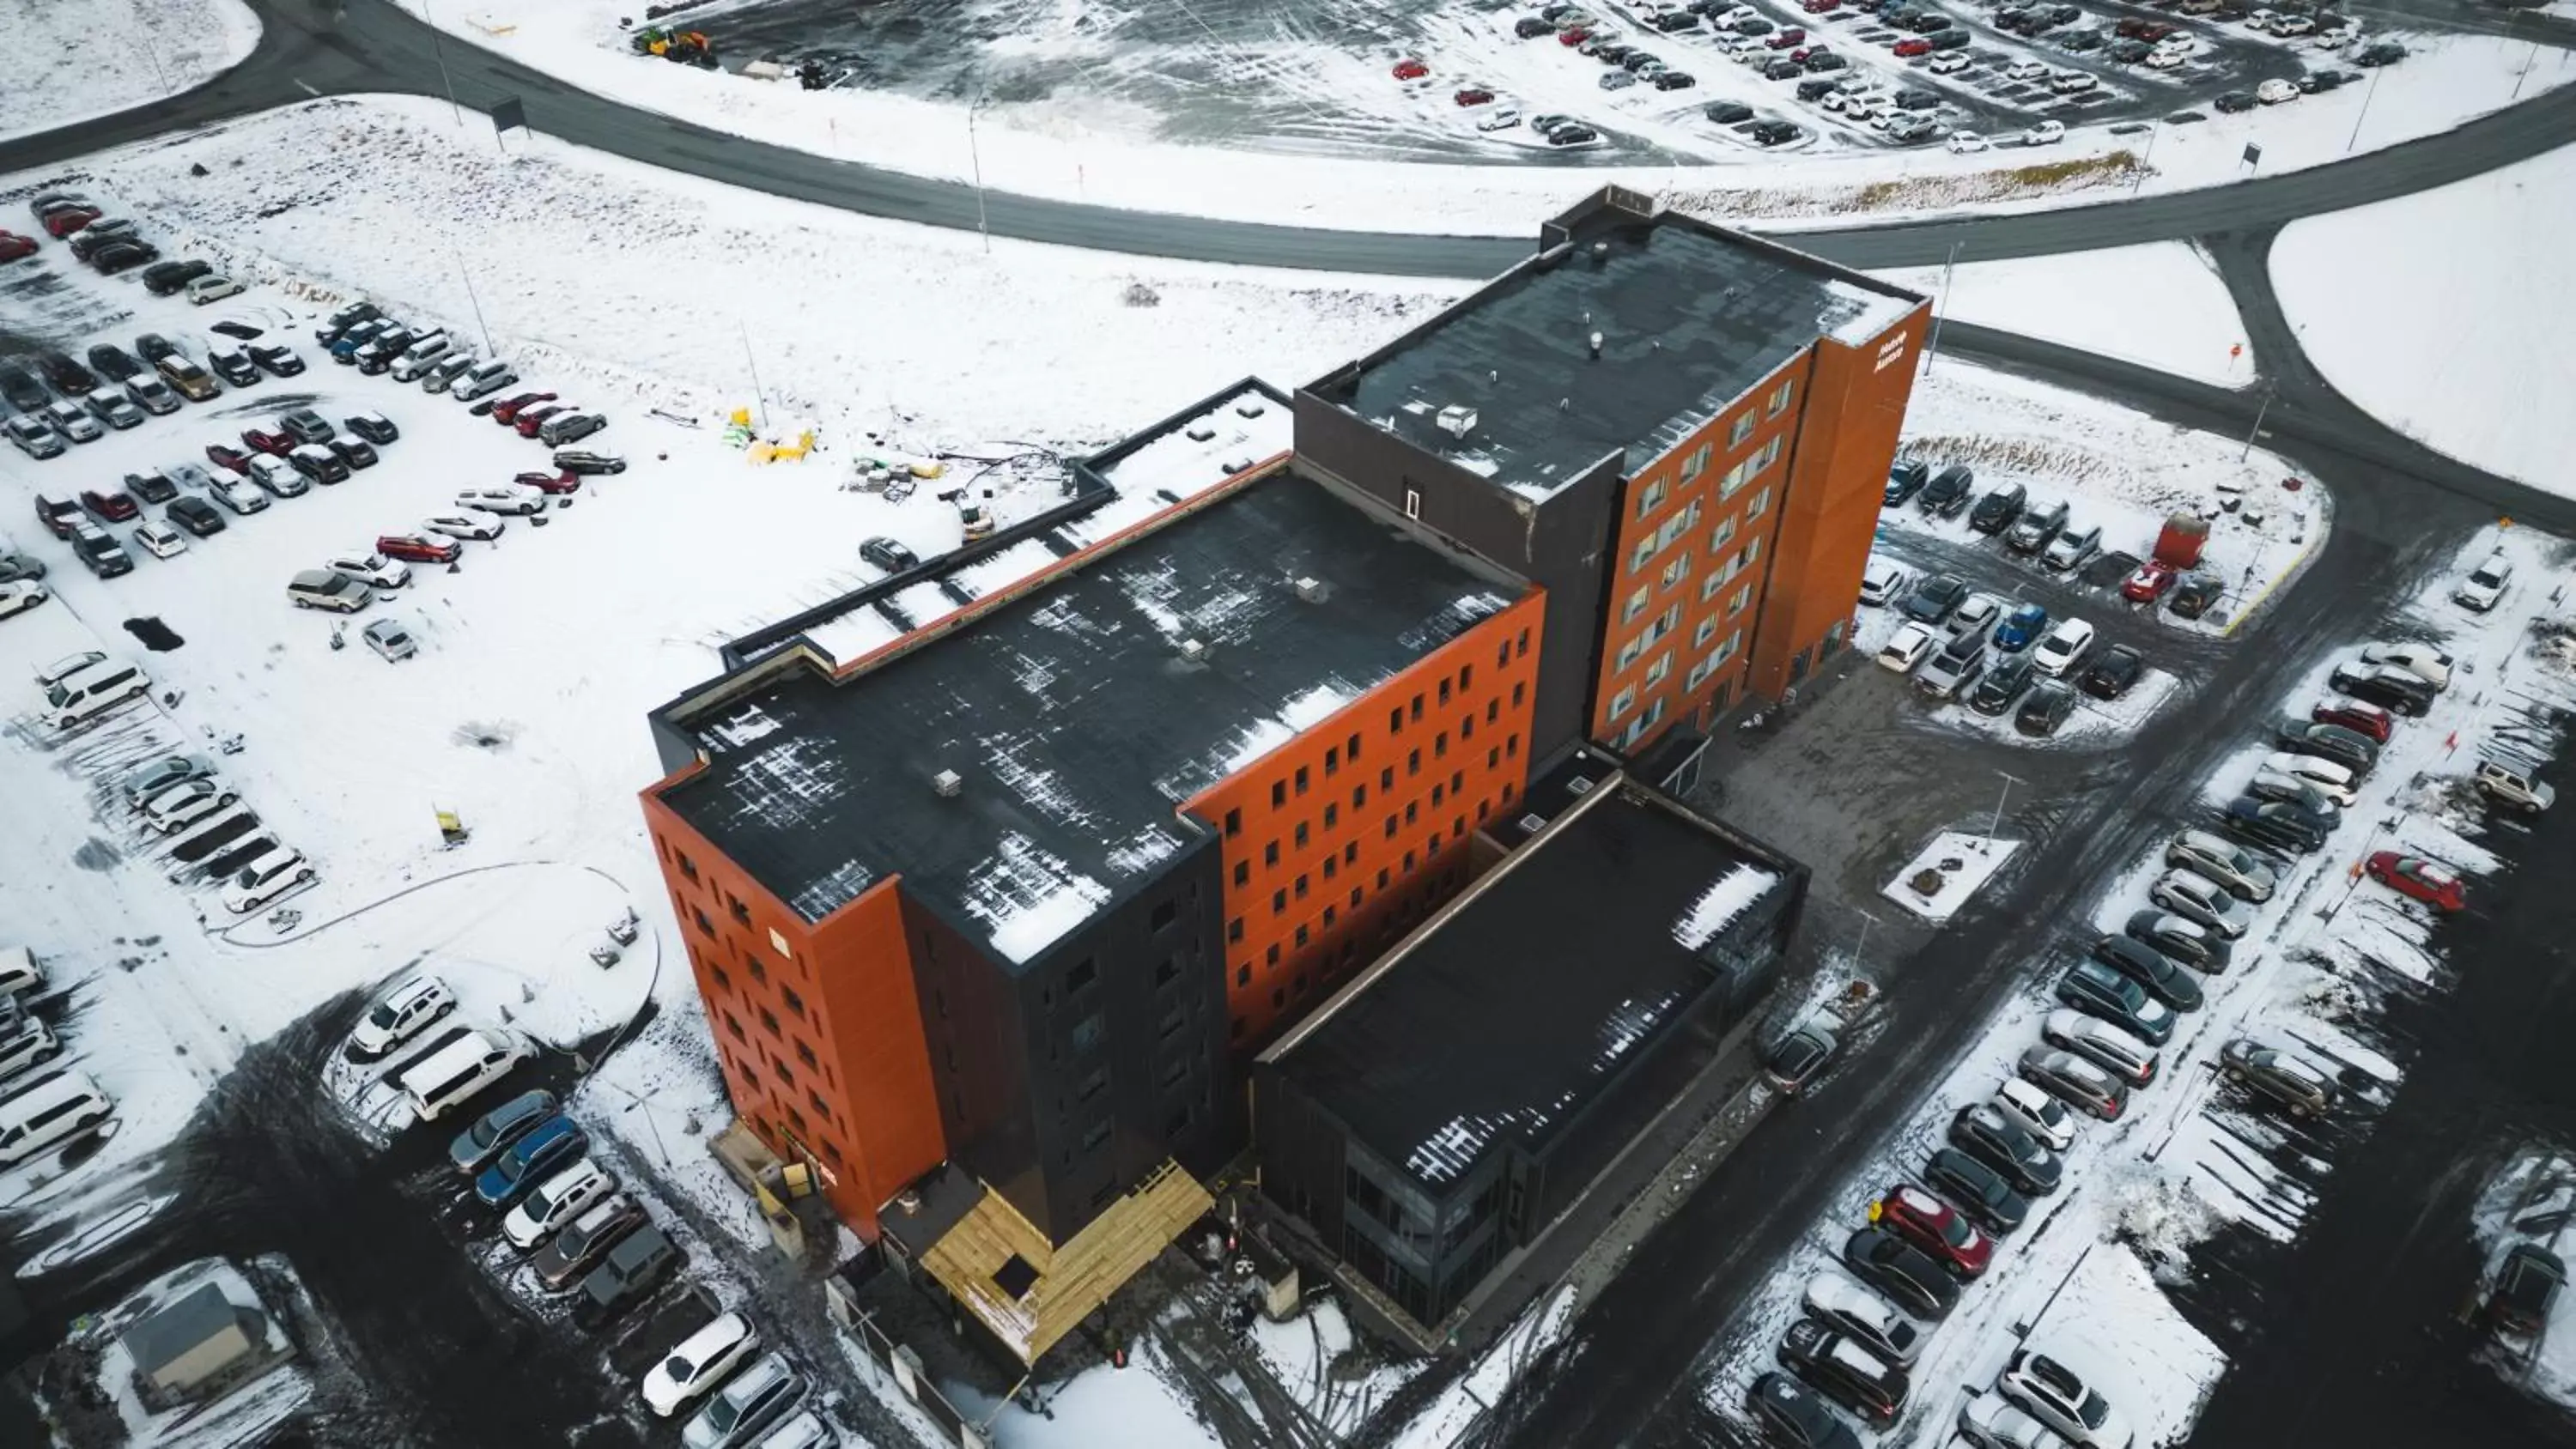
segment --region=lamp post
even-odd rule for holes
[[[1928,375],[1937,356],[1937,347],[1942,323],[1946,316],[1948,294],[1957,257],[1962,245],[1962,241],[1954,241],[1949,250],[1944,266],[1941,283],[1941,294],[1934,321],[1927,343],[1924,371]]]
[[[443,51],[438,29],[431,17],[429,0],[422,0],[424,25],[429,29],[435,60],[441,74],[443,86],[449,96],[456,123],[462,126],[462,112],[450,74],[444,62]]]
[[[980,152],[976,134],[976,114],[989,95],[989,88],[982,90],[970,105],[967,120],[970,145],[970,161],[972,165],[978,217],[978,229],[984,253],[989,256],[990,245],[985,196],[980,170]]]
[[[2260,434],[2263,422],[2275,393],[2274,387],[2267,385],[2258,413],[2243,447],[2240,452],[2240,463],[2249,459],[2252,446]]]
[[[2003,784],[1988,834],[1989,848],[1999,838],[2000,822],[2011,789],[2014,785],[2026,783],[1998,768],[1995,772],[2001,777]]]

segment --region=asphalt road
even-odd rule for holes
[[[662,167],[869,215],[963,230],[978,226],[976,191],[965,183],[927,179],[743,140],[597,97],[466,42],[444,40],[385,0],[249,0],[265,26],[261,43],[241,65],[196,90],[156,105],[0,144],[0,171],[38,168],[185,127],[216,123],[323,94],[382,92],[443,96],[441,60],[459,103],[478,111],[512,95],[523,101],[532,128],[550,136]],[[2576,86],[2553,91],[2442,133],[2325,166],[2206,189],[2007,216],[1776,233],[1840,262],[1869,267],[1931,264],[1951,255],[1983,260],[2031,256],[2266,227],[2445,184],[2544,152],[2576,138]],[[1194,260],[1388,275],[1490,277],[1529,252],[1528,238],[1444,237],[1278,226],[1139,212],[990,191],[985,198],[985,222],[996,235],[1104,251]],[[2540,17],[2518,22],[2555,38],[2576,26]]]

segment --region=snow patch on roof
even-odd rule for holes
[[[1510,1109],[1494,1114],[1464,1114],[1454,1117],[1408,1154],[1405,1165],[1412,1174],[1424,1183],[1437,1186],[1457,1179],[1473,1168],[1491,1142],[1508,1132],[1528,1136],[1543,1128],[1565,1103],[1561,1100],[1553,1107],[1535,1106]]]
[[[1886,295],[1835,277],[1823,283],[1827,302],[1820,312],[1818,329],[1839,343],[1857,347],[1870,341],[1906,317],[1918,304],[1910,298]]]
[[[1673,938],[1687,949],[1697,952],[1779,882],[1777,873],[1748,863],[1740,864],[1709,887],[1673,924]]]
[[[979,596],[1016,583],[1053,565],[1057,560],[1056,552],[1038,538],[1025,539],[983,559],[951,572],[951,580]]]
[[[990,946],[1015,964],[1024,963],[1089,918],[1110,897],[1109,889],[1016,831],[1003,838],[996,852],[975,869],[964,904],[967,911],[988,926]]]
[[[747,706],[736,714],[709,726],[708,733],[730,746],[740,747],[750,744],[778,730],[783,726],[755,703]]]
[[[1170,829],[1157,825],[1148,827],[1126,841],[1111,847],[1105,856],[1109,867],[1125,878],[1147,874],[1153,867],[1177,852],[1184,842]]]
[[[1265,717],[1255,721],[1247,727],[1242,737],[1224,757],[1218,770],[1214,772],[1220,778],[1237,773],[1296,737],[1297,730],[1279,719]]]
[[[1160,490],[1185,499],[1221,483],[1238,469],[1290,450],[1293,438],[1294,411],[1275,402],[1249,386],[1218,401],[1207,411],[1186,419],[1098,471],[1123,493],[1151,497]]]
[[[852,859],[810,883],[787,902],[804,920],[817,921],[865,892],[876,880],[873,870],[862,862]]]
[[[836,800],[853,786],[829,741],[812,735],[795,734],[766,745],[741,766],[734,783],[734,814],[738,817],[756,817],[773,826],[799,826],[816,820],[833,810]]]

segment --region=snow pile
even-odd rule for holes
[[[1945,831],[1897,872],[1880,893],[1911,914],[1936,925],[1949,921],[2015,854],[2022,843],[1959,831]],[[1938,878],[1925,890],[1918,877],[1928,873]]]
[[[196,88],[239,63],[256,45],[263,29],[251,10],[236,0],[47,0],[8,7],[9,45],[0,54],[0,95],[8,98],[7,120],[0,120],[0,140],[51,130],[145,105]]]

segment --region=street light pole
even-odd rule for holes
[[[2274,388],[2267,385],[2258,413],[2244,445],[2240,452],[2240,463],[2249,459],[2252,446],[2260,434],[2262,425],[2275,392]]]
[[[2377,81],[2386,68],[2382,66],[2374,69],[2370,84],[2365,91],[2365,98],[2351,135],[2346,143],[2348,154],[2357,142],[2359,132],[2375,93]]]
[[[990,241],[987,220],[985,195],[980,170],[980,154],[975,127],[977,111],[989,94],[989,90],[981,91],[969,108],[968,121],[970,152],[978,215],[978,229],[984,253],[990,255]]]
[[[2014,785],[2026,783],[1998,768],[1995,772],[2002,778],[2003,785],[1987,838],[1990,845],[1999,839],[2000,820],[2008,800],[2010,790]]]
[[[460,276],[468,293],[485,345],[487,359],[498,360],[497,350],[494,346],[488,326],[479,306],[479,300],[471,284],[470,275],[461,253],[461,249],[456,249],[455,254]]]
[[[1962,241],[1954,241],[1949,249],[1942,274],[1940,299],[1927,343],[1924,370],[1927,376],[1937,356],[1937,349],[1941,326],[1947,311],[1947,299],[1957,256],[1962,246]]]
[[[462,126],[462,113],[452,80],[444,61],[439,32],[431,17],[429,0],[422,0],[424,25],[428,28],[432,40],[434,57],[441,74],[443,86],[449,96],[456,123]]]
[[[766,409],[765,394],[757,374],[756,359],[748,332],[747,321],[738,317],[738,326],[740,330],[751,378],[754,384],[756,402],[760,411],[761,425],[765,430],[769,425]]]
[[[2133,184],[2133,195],[2137,194],[2142,188],[2144,178],[2150,168],[2148,164],[2151,160],[2153,147],[2160,133],[2162,116],[2157,116],[2151,126],[2149,139],[2145,146]]]

